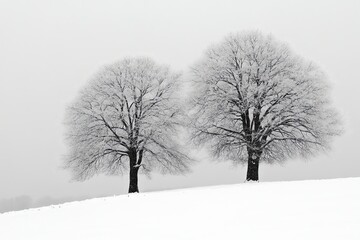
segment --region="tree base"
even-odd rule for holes
[[[259,181],[258,173],[259,167],[259,157],[253,157],[251,154],[248,160],[248,165],[246,181],[248,182],[251,181]]]

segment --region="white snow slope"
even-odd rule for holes
[[[300,239],[304,240],[315,239],[360,240],[360,178],[343,179],[243,184],[188,189],[127,195],[95,199],[15,212],[0,214],[0,240],[23,239],[32,239],[41,240],[56,239],[63,240],[82,239],[86,240],[99,239],[104,240],[117,239],[152,239],[156,240],[189,239],[203,240],[214,239],[262,239],[291,240]]]

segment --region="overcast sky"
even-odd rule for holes
[[[268,181],[352,177],[360,177],[359,145],[360,133],[360,109],[359,105],[360,91],[360,0],[291,1],[283,0],[271,1],[267,0],[249,1],[230,0],[212,1],[207,0],[155,1],[144,0],[114,1],[64,0],[60,1],[40,0],[0,0],[0,199],[26,195],[36,199],[47,197],[56,198],[79,198],[127,193],[128,176],[99,176],[85,182],[72,182],[70,174],[61,168],[63,156],[66,152],[63,121],[65,107],[76,97],[78,92],[101,66],[129,56],[146,56],[155,59],[158,63],[171,65],[173,69],[187,72],[192,64],[199,59],[209,45],[220,41],[229,33],[253,29],[272,34],[277,39],[288,43],[294,52],[318,64],[326,73],[332,88],[332,99],[343,118],[345,133],[334,142],[332,151],[307,161],[291,160],[282,165],[260,165],[260,181]],[[140,177],[140,191],[219,184],[236,183],[245,181],[246,166],[234,167],[228,162],[215,162],[203,151],[198,154],[201,162],[193,167],[193,172],[186,176],[165,176],[153,174],[151,179]]]

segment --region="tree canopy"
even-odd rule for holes
[[[238,163],[248,162],[248,173],[247,180],[258,180],[258,165],[260,161],[269,163],[283,161],[289,158],[299,156],[308,156],[328,147],[333,137],[339,133],[339,119],[335,110],[329,101],[328,86],[325,75],[314,63],[306,61],[291,51],[287,45],[259,32],[244,32],[228,36],[224,41],[209,48],[202,59],[193,68],[194,82],[196,86],[193,114],[192,116],[194,129],[193,136],[197,144],[208,143],[215,154]]]
[[[180,79],[180,74],[171,72],[168,67],[155,64],[152,60],[145,58],[129,58],[104,67],[101,71],[99,71],[82,91],[79,96],[67,110],[67,134],[70,151],[66,159],[66,166],[72,170],[76,179],[82,180],[101,172],[108,174],[122,174],[125,170],[130,172],[130,183],[129,192],[138,192],[137,179],[138,169],[145,174],[155,169],[163,173],[182,173],[189,170],[188,166],[190,159],[181,151],[181,147],[176,139],[177,133],[177,127],[183,115],[176,96]]]

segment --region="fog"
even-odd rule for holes
[[[244,2],[232,0],[212,1],[144,1],[95,1],[1,0],[0,5],[0,198],[0,211],[25,208],[59,203],[65,201],[127,193],[127,176],[97,176],[85,182],[72,182],[70,173],[62,168],[63,158],[67,150],[64,141],[64,114],[66,106],[76,97],[78,92],[101,66],[129,56],[147,56],[162,64],[169,64],[175,70],[181,71],[188,75],[189,67],[198,60],[209,45],[218,42],[231,32],[256,29],[287,43],[293,51],[319,65],[326,74],[332,88],[331,92],[333,103],[341,114],[344,125],[344,134],[333,142],[333,150],[307,160],[292,159],[281,165],[260,165],[260,181],[277,181],[350,177],[360,177],[360,169],[357,144],[360,135],[360,115],[358,106],[360,73],[358,66],[360,59],[360,4],[358,0],[330,1],[320,0],[316,1],[302,0],[289,1],[281,0],[271,1],[261,0]],[[246,166],[235,166],[221,159],[214,162],[205,149],[191,149],[191,153],[199,160],[191,173],[185,176],[162,175],[154,173],[150,179],[145,176],[140,177],[140,191],[148,191],[219,184],[239,183],[245,180]]]

